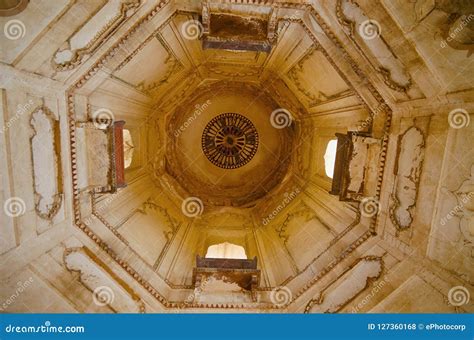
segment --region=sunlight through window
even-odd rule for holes
[[[217,258],[238,259],[247,259],[246,255],[245,250],[242,246],[237,245],[226,242],[214,245],[208,247],[206,258]]]
[[[335,139],[330,141],[329,140],[324,157],[325,163],[325,171],[327,176],[332,179],[333,177],[335,161],[337,148],[337,140]]]

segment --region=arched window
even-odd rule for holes
[[[245,250],[242,246],[237,245],[226,242],[223,243],[209,246],[205,258],[217,258],[238,259],[247,259],[246,255]]]
[[[325,172],[328,177],[332,179],[333,177],[335,161],[337,149],[337,139],[333,139],[335,140],[330,140],[327,145],[326,150],[324,157],[325,163]]]
[[[133,158],[134,145],[133,142],[132,137],[129,130],[125,129],[123,131],[123,139],[124,149],[123,147],[124,153],[124,167],[125,169],[129,167],[131,165]]]

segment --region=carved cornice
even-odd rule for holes
[[[210,73],[213,73],[224,77],[233,78],[251,77],[260,75],[262,72],[262,68],[258,68],[254,70],[244,72],[238,71],[233,72],[229,71],[220,70],[219,67],[228,66],[235,66],[236,64],[213,63],[206,63],[205,66]]]
[[[64,63],[57,63],[53,60],[56,55],[65,50],[57,50],[54,54],[51,62],[54,69],[58,71],[65,71],[73,69],[80,65],[86,55],[91,55],[119,28],[131,15],[130,11],[138,9],[141,3],[141,0],[126,0],[121,5],[119,14],[117,15],[104,25],[100,31],[82,48],[74,50],[70,50],[72,56],[70,60]],[[69,39],[70,39],[75,35],[73,34]],[[67,45],[70,45],[69,40]]]

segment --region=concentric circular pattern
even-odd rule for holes
[[[258,134],[256,128],[250,120],[240,114],[234,113],[224,113],[212,119],[206,126],[203,132],[202,139],[202,149],[207,158],[215,165],[221,168],[228,169],[233,169],[238,168],[246,164],[252,159],[256,152],[258,147]]]

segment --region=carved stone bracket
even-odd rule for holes
[[[202,34],[208,35],[210,32],[210,13],[209,4],[207,1],[203,3],[202,8],[202,14],[201,12],[202,18]]]
[[[359,201],[364,197],[366,182],[368,176],[369,148],[373,145],[377,147],[381,144],[379,140],[351,130],[348,134],[336,134],[338,139],[336,156],[332,187],[330,193],[334,195],[339,195],[339,199],[343,201],[349,200],[352,201]]]

